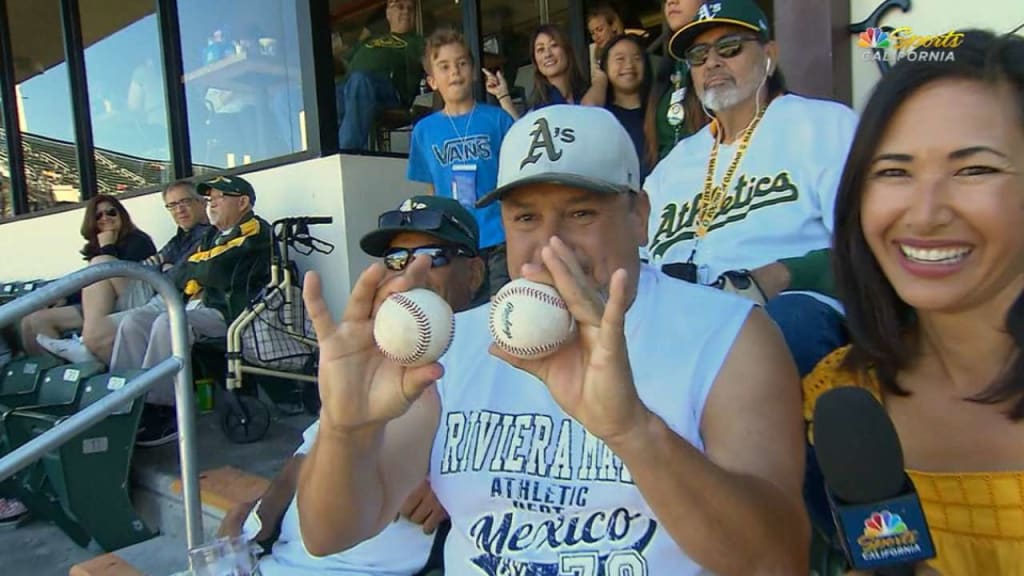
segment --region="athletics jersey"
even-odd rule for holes
[[[707,235],[696,244],[695,238],[697,207],[704,185],[713,139],[710,125],[680,142],[643,183],[651,198],[650,237],[647,249],[650,262],[657,265],[689,261],[692,252],[700,283],[713,283],[724,271],[756,268],[784,258],[799,257],[813,250],[830,247],[836,191],[857,122],[856,113],[840,103],[785,94],[771,101],[733,176],[723,206],[711,224]],[[720,185],[738,147],[737,142],[719,147],[714,185]]]
[[[561,410],[542,382],[489,354],[488,307],[480,307],[457,315],[456,337],[442,361],[447,372],[437,386],[443,407],[430,462],[431,485],[453,521],[445,549],[446,574],[457,576],[558,576],[564,574],[595,576],[697,575],[702,571],[676,544],[649,508],[620,459]],[[626,317],[627,346],[640,399],[680,436],[704,452],[699,425],[710,387],[753,305],[746,299],[679,281],[645,266],[642,270],[637,298]]]

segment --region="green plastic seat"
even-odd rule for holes
[[[25,357],[12,361],[5,366],[0,374],[0,412],[4,411],[2,407],[9,408],[33,404],[37,403],[38,388],[44,373],[53,368],[64,364],[64,360],[48,355]]]
[[[84,547],[92,540],[105,551],[113,551],[151,538],[157,534],[145,525],[132,506],[129,496],[128,476],[143,400],[136,399],[42,458],[39,464],[17,477],[17,495],[33,513],[51,520],[64,530],[73,541]],[[2,424],[12,447],[19,446],[52,429],[74,412],[56,414],[28,409],[15,409],[3,416]],[[89,377],[82,382],[74,410],[83,409],[121,388],[139,372],[126,372],[119,374],[102,374]]]

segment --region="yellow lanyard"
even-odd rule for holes
[[[737,149],[720,185],[716,187],[714,183],[720,141],[717,134],[709,158],[703,190],[698,201],[697,225],[695,234],[698,239],[704,238],[707,234],[711,225],[723,207],[729,186],[752,138],[754,132],[768,107],[760,108],[738,143]]]

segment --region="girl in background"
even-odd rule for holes
[[[647,140],[644,130],[644,120],[652,85],[652,72],[649,58],[637,37],[629,35],[620,35],[608,42],[601,58],[601,67],[608,80],[605,99],[605,108],[612,112],[627,131],[636,149],[641,167],[641,179],[645,178],[654,165],[650,160],[652,154],[656,153],[656,140]]]

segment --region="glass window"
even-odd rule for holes
[[[408,141],[413,123],[420,117],[431,112],[438,103],[427,87],[422,68],[422,49],[424,38],[440,26],[462,30],[462,5],[448,0],[330,0],[332,46],[335,65],[335,81],[339,118],[339,145],[344,150],[362,150],[408,153]]]
[[[3,115],[0,115],[0,218],[6,218],[14,215],[14,211],[7,145],[7,135]],[[0,97],[0,110],[2,110],[4,98]]]
[[[216,168],[229,168],[306,150],[296,6],[294,0],[179,0],[178,4],[191,148],[195,173],[201,173]]]
[[[154,0],[115,0],[104,2],[102,10],[94,9],[89,1],[81,3],[81,24],[86,44],[85,57],[95,152],[98,193],[113,194],[168,182],[173,178],[167,122],[166,92],[162,67],[158,24]]]
[[[36,2],[8,2],[7,7],[10,26],[20,128],[22,135],[29,209],[33,211],[65,203],[76,203],[80,201],[80,188],[68,72],[64,59],[64,47],[58,0],[43,0]]]
[[[530,40],[536,28],[543,23],[550,23],[560,26],[568,35],[569,31],[568,0],[536,0],[532,2],[517,0],[481,0],[481,31],[484,53],[484,66],[491,70],[500,69],[508,82],[513,100],[521,110],[525,109],[534,88],[534,82]]]

